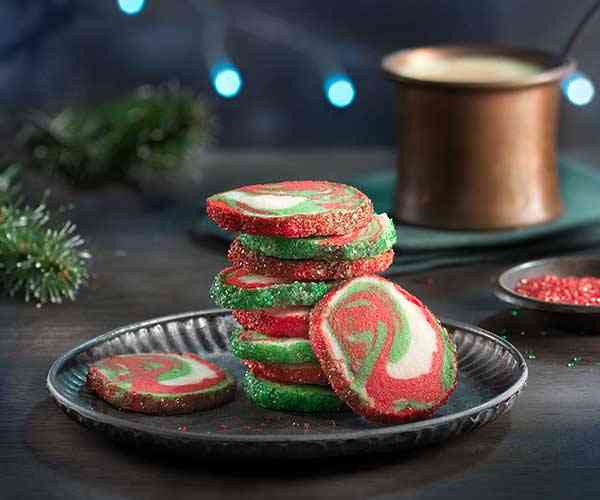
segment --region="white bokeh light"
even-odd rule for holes
[[[588,104],[593,100],[595,93],[595,89],[593,84],[587,77],[580,73],[576,73],[565,82],[563,86],[563,91],[568,100],[573,104],[579,106],[584,106]]]
[[[325,91],[327,99],[333,106],[341,108],[349,106],[354,100],[356,93],[354,86],[350,78],[342,74],[334,75],[328,78],[325,83]]]
[[[212,72],[213,77],[212,79],[215,90],[220,96],[227,98],[233,98],[240,92],[243,83],[241,75],[237,68],[231,64],[222,64],[215,67]]]

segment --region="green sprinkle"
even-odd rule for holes
[[[253,376],[250,372],[246,372],[242,384],[246,396],[259,406],[269,409],[288,411],[317,412],[342,410],[346,408],[344,404],[330,388],[313,385],[307,385],[283,384],[269,381]],[[298,422],[293,422],[292,426],[299,426]]]
[[[518,309],[515,309],[511,310],[511,314],[514,318],[515,317],[519,315],[519,311]]]
[[[351,260],[374,257],[383,253],[392,248],[397,239],[395,226],[385,213],[375,216],[369,225],[351,239],[340,244],[338,237],[287,238],[253,235],[242,233],[238,239],[242,246],[259,254],[284,259],[313,259],[330,261]]]
[[[535,353],[531,352],[532,351],[527,351],[526,354],[527,359],[532,360],[536,359],[536,357]]]
[[[232,309],[257,309],[277,307],[286,307],[292,305],[301,305],[308,306],[316,304],[329,290],[333,286],[333,282],[284,282],[256,288],[242,288],[226,283],[225,277],[231,272],[233,268],[227,268],[216,276],[209,292],[210,296],[219,306]]]
[[[257,332],[245,332],[242,328],[232,331],[229,337],[232,353],[241,359],[246,359],[253,360],[265,363],[282,363],[287,364],[310,363],[316,363],[317,360],[313,351],[310,343],[307,339],[275,338],[271,338],[263,335]]]

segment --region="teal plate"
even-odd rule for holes
[[[477,248],[513,245],[580,228],[600,222],[600,170],[570,161],[563,160],[559,168],[561,194],[564,204],[564,211],[560,218],[548,223],[517,229],[493,231],[479,231],[443,230],[420,227],[406,224],[397,224],[398,240],[396,248],[405,251],[417,251],[446,250],[460,248]],[[366,179],[358,179],[352,184],[367,194],[374,202],[377,212],[391,212],[393,195],[388,186],[395,186],[395,171],[382,171],[373,175]]]
[[[496,247],[516,245],[582,228],[600,222],[600,202],[598,196],[600,192],[600,170],[571,161],[563,160],[559,168],[561,187],[561,194],[565,207],[561,217],[548,223],[517,229],[493,231],[480,231],[440,230],[405,224],[397,224],[398,240],[395,248],[402,253],[440,251],[444,252],[464,248],[492,249]],[[373,200],[376,211],[392,213],[393,191],[389,186],[395,186],[395,171],[387,169],[373,172],[368,178],[356,178],[345,181],[360,189]],[[221,230],[204,217],[193,230],[195,235],[211,235],[230,241],[234,235]]]

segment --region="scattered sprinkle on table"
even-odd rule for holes
[[[589,276],[578,277],[574,276],[566,276],[562,277],[554,275],[544,275],[530,278],[524,278],[520,280],[515,288],[515,292],[525,296],[546,302],[575,305],[600,306],[600,278]]]

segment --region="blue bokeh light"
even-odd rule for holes
[[[356,93],[354,85],[351,79],[347,75],[341,74],[335,74],[326,79],[324,87],[326,97],[331,104],[336,107],[341,108],[349,106],[354,100]]]
[[[128,15],[135,15],[139,13],[143,10],[145,4],[145,0],[118,0],[118,6],[122,12]]]
[[[242,76],[236,66],[230,63],[219,63],[212,68],[211,73],[212,83],[215,90],[220,96],[227,98],[232,98],[239,94],[243,84]]]
[[[563,95],[573,104],[577,106],[584,106],[588,104],[593,100],[595,93],[594,85],[591,80],[581,73],[577,72],[564,81],[562,85]]]

